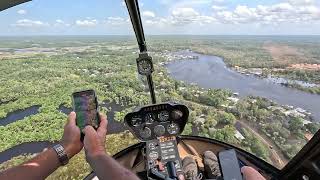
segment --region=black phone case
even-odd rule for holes
[[[97,113],[96,116],[98,124],[98,125],[97,129],[95,126],[94,128],[96,131],[99,126],[101,121],[100,119],[99,110],[98,112],[99,107],[97,98],[96,93],[94,90],[85,90],[83,91],[79,91],[72,93],[72,99],[73,111],[76,112],[75,109],[75,103],[74,98],[75,94],[89,91],[92,92],[93,92],[95,100],[96,106],[97,104],[96,109]],[[81,132],[81,140],[83,140],[84,136],[83,132]],[[77,120],[76,121],[77,123]]]

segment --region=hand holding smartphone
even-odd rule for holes
[[[237,152],[233,149],[228,149],[230,150],[226,150],[219,152],[218,156],[220,168],[222,175],[224,180],[243,180],[239,163],[236,153]]]
[[[86,90],[84,91],[74,92],[72,95],[73,105],[73,109],[76,114],[76,125],[80,128],[81,132],[88,125],[92,126],[95,130],[98,128],[100,123],[100,119],[98,111],[98,103],[96,94],[94,90]]]

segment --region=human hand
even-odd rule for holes
[[[105,154],[105,143],[107,130],[107,126],[108,122],[105,115],[102,115],[101,113],[99,114],[100,118],[100,124],[98,129],[96,130],[91,126],[86,126],[83,130],[84,135],[85,133],[84,140],[84,146],[87,159],[88,160],[89,160],[94,157]]]
[[[80,152],[83,147],[83,143],[81,142],[80,137],[81,135],[80,130],[76,124],[76,114],[75,112],[71,112],[68,117],[68,120],[64,127],[64,131],[63,136],[60,142],[60,143],[64,148],[69,158],[71,158],[76,154]]]
[[[245,166],[241,168],[241,171],[245,180],[266,180],[260,173],[253,168],[248,166]]]

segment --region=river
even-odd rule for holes
[[[242,97],[251,95],[256,96],[265,97],[283,105],[289,105],[302,108],[312,113],[312,117],[317,121],[320,121],[320,95],[313,94],[290,88],[275,83],[267,79],[263,79],[252,75],[249,76],[241,74],[227,67],[222,58],[215,56],[205,55],[192,52],[182,51],[183,55],[190,56],[198,56],[198,59],[190,59],[173,61],[166,65],[168,71],[173,78],[189,83],[195,83],[199,86],[205,88],[215,88],[228,89],[234,92],[238,92]]]
[[[19,110],[9,113],[8,114],[6,117],[2,118],[0,118],[0,126],[5,126],[13,122],[24,119],[25,117],[36,114],[39,112],[39,109],[41,106],[36,105],[22,110]]]

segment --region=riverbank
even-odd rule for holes
[[[282,105],[301,109],[311,113],[314,121],[320,121],[320,108],[318,105],[320,101],[320,95],[312,94],[283,86],[266,79],[262,79],[254,76],[249,76],[241,74],[227,67],[222,58],[215,56],[205,55],[196,53],[189,51],[181,51],[186,56],[197,56],[200,58],[196,59],[180,60],[176,61],[168,59],[167,63],[162,65],[167,67],[169,74],[174,78],[189,83],[197,84],[199,86],[203,88],[215,88],[228,89],[234,92],[238,92],[241,97],[252,96],[260,96],[274,101]]]
[[[282,73],[287,71],[286,69],[272,68],[271,69],[265,68],[245,68],[237,66],[233,66],[235,67],[230,67],[231,69],[247,76],[255,76],[259,78],[266,79],[274,83],[279,84],[283,86],[296,89],[314,94],[319,94],[320,96],[320,84],[299,80],[295,79],[298,77],[293,78],[290,74]]]

